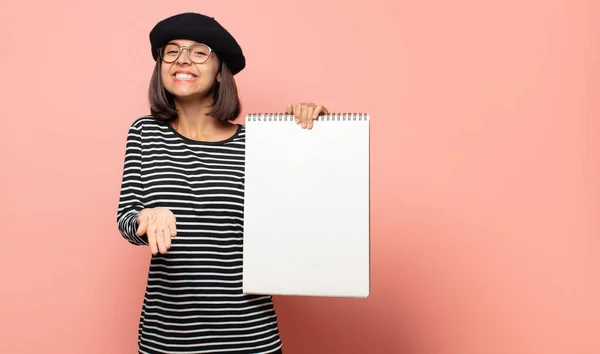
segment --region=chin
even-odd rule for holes
[[[206,98],[211,95],[209,94],[211,93],[197,91],[177,90],[169,90],[170,93],[176,98],[185,100],[194,99],[202,99]]]
[[[212,96],[212,90],[208,90],[197,87],[181,85],[174,85],[170,83],[168,85],[164,85],[165,90],[173,96],[177,98],[184,99],[194,98],[197,99],[204,99]]]

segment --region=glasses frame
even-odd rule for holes
[[[184,48],[185,50],[186,48],[188,57],[192,63],[198,64],[202,64],[209,60],[210,57],[213,51],[213,49],[209,46],[205,44],[199,44],[201,43],[191,45],[189,46],[180,46],[175,43],[169,43],[163,47],[159,48],[159,55],[162,61],[166,63],[173,63],[177,61],[180,57],[183,50]],[[207,48],[209,52],[205,60],[200,62],[196,61],[191,57],[190,52],[190,48],[195,46],[203,46]],[[179,47],[179,51],[177,57],[172,61],[166,61],[164,57],[163,56],[163,52],[165,48],[168,45],[175,45]]]

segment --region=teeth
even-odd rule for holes
[[[178,79],[185,80],[190,80],[194,79],[194,76],[189,74],[178,73],[174,76]]]

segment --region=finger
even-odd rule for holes
[[[155,255],[158,253],[156,235],[156,228],[154,227],[149,227],[147,231],[148,239],[148,241],[150,248],[152,254]]]
[[[302,128],[306,128],[307,122],[307,105],[302,105],[301,110],[301,124]]]
[[[314,120],[313,115],[314,108],[311,106],[307,108],[307,129],[312,129]]]
[[[288,104],[285,111],[286,114],[292,114],[293,112],[293,108],[291,104]]]
[[[165,254],[167,250],[165,242],[164,233],[162,229],[158,229],[156,233],[156,238],[159,252],[162,254]]]
[[[171,243],[172,236],[171,238],[169,231],[168,233],[168,229],[164,229],[163,232],[163,236],[166,248],[166,250],[169,250],[171,248],[172,242]]]
[[[166,222],[169,232],[170,236],[174,237],[173,238],[177,236],[177,232],[175,222],[173,222],[169,220],[166,221]]]
[[[303,106],[299,103],[297,104],[296,104],[294,112],[295,120],[296,124],[298,124],[300,123],[301,115],[301,106]]]

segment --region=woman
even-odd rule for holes
[[[139,327],[138,347],[139,353],[282,353],[276,314],[270,296],[246,295],[242,294],[242,255],[245,127],[230,122],[239,116],[240,108],[234,76],[245,67],[245,58],[235,39],[213,18],[194,13],[184,13],[160,21],[149,34],[156,66],[151,81],[149,95],[152,114],[136,119],[129,128],[117,218],[118,228],[125,239],[136,245],[148,245],[152,253]],[[324,107],[311,104],[298,104],[286,107],[286,113],[294,114],[297,124],[309,130],[318,115],[328,113]]]

